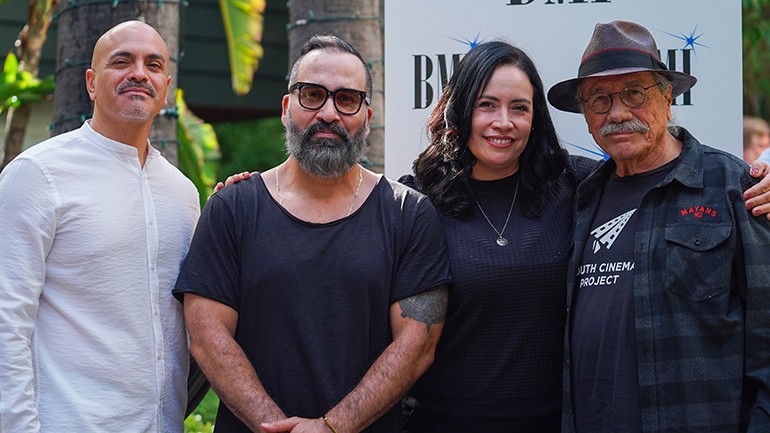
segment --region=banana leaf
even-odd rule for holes
[[[178,167],[194,184],[198,190],[202,208],[212,191],[216,181],[216,175],[221,155],[218,142],[213,127],[209,124],[204,122],[190,111],[184,102],[182,89],[177,89],[176,96],[176,103],[179,116],[177,125],[179,146],[178,151]]]
[[[219,0],[227,42],[231,73],[231,82],[234,93],[238,95],[244,95],[249,93],[252,87],[254,74],[264,53],[261,43],[266,0]]]
[[[4,62],[3,69],[0,81],[0,113],[5,112],[8,108],[18,106],[24,103],[29,103],[40,102],[47,96],[52,94],[54,90],[54,85],[53,78],[49,76],[43,79],[39,79],[35,77],[28,71],[19,71],[19,64],[18,60],[14,54],[9,53]]]

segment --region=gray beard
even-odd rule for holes
[[[331,178],[340,177],[351,169],[362,157],[366,136],[365,124],[352,137],[339,124],[333,123],[316,122],[303,131],[292,121],[290,114],[287,118],[285,146],[288,154],[297,160],[302,169],[318,177]],[[339,135],[341,139],[324,138],[316,139],[312,138],[312,134],[322,129],[330,129]]]

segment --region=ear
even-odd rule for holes
[[[172,79],[170,75],[168,75],[166,84],[165,93],[163,97],[164,105],[165,106],[171,105],[168,96],[170,85]]]
[[[96,96],[96,86],[95,82],[96,78],[96,72],[92,69],[88,68],[86,72],[85,77],[87,91],[91,100],[95,102]]]
[[[366,120],[366,124],[365,122],[366,128],[367,137],[370,131],[370,124],[373,114],[373,110],[371,106],[367,105]]]
[[[671,120],[673,116],[672,113],[671,109],[673,102],[673,84],[669,84],[669,85],[664,95],[665,99],[667,103],[667,120]]]
[[[288,114],[289,104],[290,100],[290,96],[291,95],[287,94],[283,96],[281,105],[282,109],[281,120],[283,125],[286,126],[286,118]]]
[[[593,135],[593,131],[591,129],[591,123],[588,118],[588,115],[585,110],[584,112],[581,108],[581,113],[583,118],[585,122],[589,133]]]

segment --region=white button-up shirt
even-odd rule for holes
[[[0,173],[0,432],[183,432],[188,354],[181,306],[170,293],[188,248],[199,213],[198,193],[192,183],[151,147],[144,167],[140,166],[136,148],[97,135],[86,122],[80,129],[55,137],[25,151]]]

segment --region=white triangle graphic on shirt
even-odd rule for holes
[[[601,247],[603,244],[609,250],[620,233],[626,225],[628,221],[636,210],[637,209],[633,209],[603,224],[590,233],[594,236],[593,251],[595,254]]]

